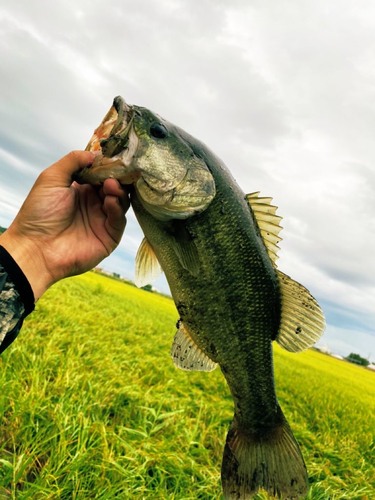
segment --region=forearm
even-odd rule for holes
[[[129,207],[128,192],[115,179],[107,179],[100,189],[91,186],[72,183],[72,174],[93,163],[95,155],[87,151],[76,151],[70,153],[40,174],[12,224],[0,237],[0,353],[16,337],[25,316],[33,310],[34,304],[52,284],[66,277],[82,273],[94,267],[114,250],[119,243],[126,224],[125,214]]]
[[[23,237],[19,232],[13,229],[12,225],[7,231],[0,236],[0,244],[12,257],[22,271],[31,287],[34,297],[35,303],[51,285],[53,283],[53,279],[46,268],[42,253],[32,239],[27,237]]]

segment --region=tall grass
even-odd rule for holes
[[[232,417],[232,401],[220,370],[209,373],[186,373],[175,368],[169,355],[178,315],[171,300],[92,273],[58,283],[42,298],[15,342],[0,358],[0,413],[1,417],[0,478],[0,499],[99,499],[103,500],[122,499],[221,499],[220,466],[225,437]],[[275,348],[276,383],[280,402],[301,446],[309,472],[311,487],[308,499],[375,499],[374,437],[375,433],[375,374],[356,366],[310,351],[300,355],[292,355]],[[262,493],[258,498],[268,498]]]

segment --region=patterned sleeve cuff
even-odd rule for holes
[[[33,311],[34,307],[34,296],[30,285],[22,271],[6,250],[0,246],[0,353],[4,351],[17,336],[25,317]]]
[[[24,305],[25,310],[24,313],[24,318],[33,311],[35,307],[35,300],[33,292],[29,282],[21,269],[10,254],[7,251],[4,247],[0,246],[0,263],[6,272],[12,282],[18,293]]]

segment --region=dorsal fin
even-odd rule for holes
[[[293,280],[277,269],[277,274],[279,279],[281,302],[281,315],[280,328],[276,340],[281,347],[291,352],[299,352],[308,348],[315,344],[323,334],[325,327],[325,320],[324,315],[317,301],[304,286]]]
[[[162,274],[163,271],[155,253],[151,245],[145,236],[138,250],[135,261],[135,283],[137,287],[141,287],[151,283]]]
[[[190,371],[213,371],[218,364],[213,361],[199,348],[191,337],[181,321],[179,321],[178,328],[179,328],[174,338],[171,354],[175,366],[183,370]]]
[[[272,198],[268,197],[259,197],[260,192],[255,192],[245,196],[255,216],[258,226],[269,256],[274,266],[277,267],[275,262],[278,258],[277,252],[280,248],[276,244],[283,240],[278,235],[282,228],[280,224],[282,217],[276,215],[277,206],[271,205]]]

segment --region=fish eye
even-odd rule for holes
[[[151,125],[150,130],[151,135],[156,138],[162,139],[168,136],[168,131],[166,127],[163,124],[159,123],[155,123]]]

